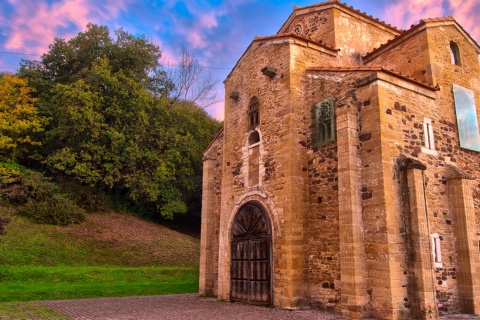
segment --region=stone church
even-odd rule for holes
[[[480,314],[480,80],[479,45],[453,17],[424,19],[407,30],[402,30],[337,1],[328,1],[304,7],[296,7],[276,35],[254,38],[225,81],[225,125],[204,153],[203,197],[199,294],[216,296],[222,300],[291,309],[313,308],[333,311],[350,318],[409,319],[436,319],[441,314],[460,313]]]

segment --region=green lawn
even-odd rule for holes
[[[196,292],[198,288],[198,267],[127,267],[105,266],[0,266],[0,302],[82,298],[145,295],[172,294]]]
[[[116,213],[91,214],[83,224],[62,227],[36,224],[24,218],[10,215],[11,222],[6,226],[6,234],[0,236],[0,318],[11,310],[26,310],[35,304],[25,301],[103,297],[191,293],[198,292],[198,276],[199,242],[198,238],[179,233],[157,224],[145,221],[133,216]]]

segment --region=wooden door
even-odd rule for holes
[[[232,228],[231,253],[231,300],[250,304],[263,305],[271,305],[271,237],[270,226],[268,218],[264,210],[259,204],[253,203],[248,203],[241,207],[235,218]]]

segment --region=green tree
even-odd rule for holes
[[[202,152],[220,125],[192,103],[178,102],[173,106],[167,97],[171,83],[159,62],[160,49],[142,37],[135,37],[120,29],[115,32],[116,39],[111,38],[107,28],[89,24],[86,31],[67,41],[56,39],[40,62],[23,62],[20,74],[29,79],[39,91],[39,108],[43,114],[51,117],[44,145],[45,164],[51,169],[71,176],[83,183],[100,188],[105,188],[116,194],[125,194],[134,204],[153,207],[164,217],[171,217],[176,213],[187,212],[186,203],[193,190],[197,190],[202,167]]]

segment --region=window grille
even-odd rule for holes
[[[249,129],[253,129],[254,128],[259,124],[259,102],[257,97],[252,97],[249,104],[248,111],[249,125]]]
[[[312,131],[312,146],[314,147],[323,145],[336,140],[336,136],[335,131],[335,120],[334,97],[329,98],[321,101],[313,105],[312,112],[312,118],[313,122]]]

